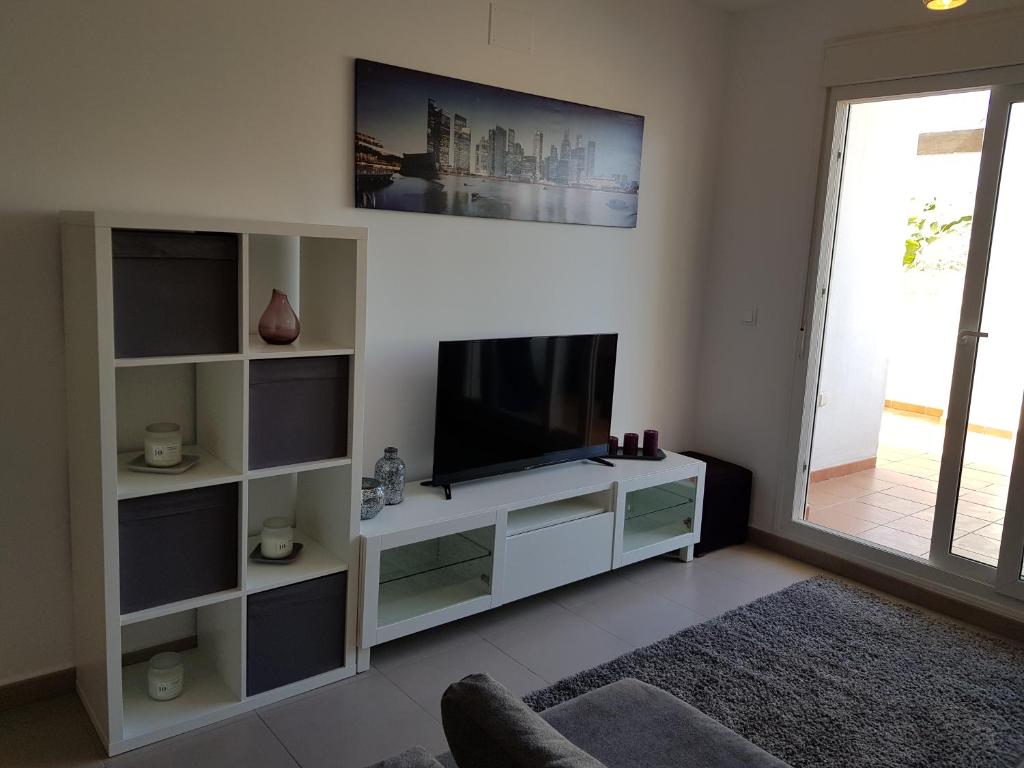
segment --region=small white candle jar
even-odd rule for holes
[[[170,467],[179,464],[182,459],[182,445],[181,430],[178,424],[171,423],[156,423],[148,425],[145,429],[144,447],[146,464],[155,467]]]
[[[183,689],[184,673],[181,655],[175,652],[164,652],[155,655],[149,660],[147,673],[148,693],[151,698],[158,701],[165,701],[173,699],[180,695]]]
[[[293,528],[287,519],[283,517],[271,517],[264,521],[261,534],[261,553],[263,557],[274,559],[288,557],[293,551]]]

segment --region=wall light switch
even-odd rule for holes
[[[532,13],[491,2],[490,11],[489,44],[524,53],[532,53],[533,49],[534,23],[534,17]]]
[[[817,397],[817,407],[821,408],[827,406],[829,402],[829,398],[827,393],[823,391],[820,391]]]
[[[750,326],[756,326],[758,319],[758,307],[753,307],[744,311],[741,321],[743,325]]]

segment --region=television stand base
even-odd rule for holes
[[[435,483],[429,480],[425,480],[420,483],[422,486],[429,487],[437,487],[443,489],[445,498],[445,500],[452,500],[451,484],[447,483]]]
[[[613,463],[604,458],[598,457],[591,457],[586,460],[588,461],[609,467],[616,467]]]

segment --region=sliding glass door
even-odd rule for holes
[[[814,261],[802,345],[802,404],[794,501],[789,523],[833,535],[846,546],[920,562],[1024,598],[1024,449],[1021,436],[1024,400],[1024,85],[1004,84],[1005,71],[987,82],[978,74],[843,89],[833,94],[827,172],[818,213],[819,250]]]
[[[930,558],[948,569],[982,580],[993,579],[992,568],[1000,590],[1024,596],[1021,574],[1024,545],[1021,528],[1022,496],[1022,451],[1020,429],[1024,399],[1024,183],[1024,86],[1001,86],[991,91],[962,309],[956,339],[955,361]],[[965,520],[990,519],[989,525],[959,536]]]

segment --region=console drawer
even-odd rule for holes
[[[507,540],[504,586],[501,597],[504,602],[509,602],[611,570],[612,561],[614,515],[611,511],[511,536]]]

